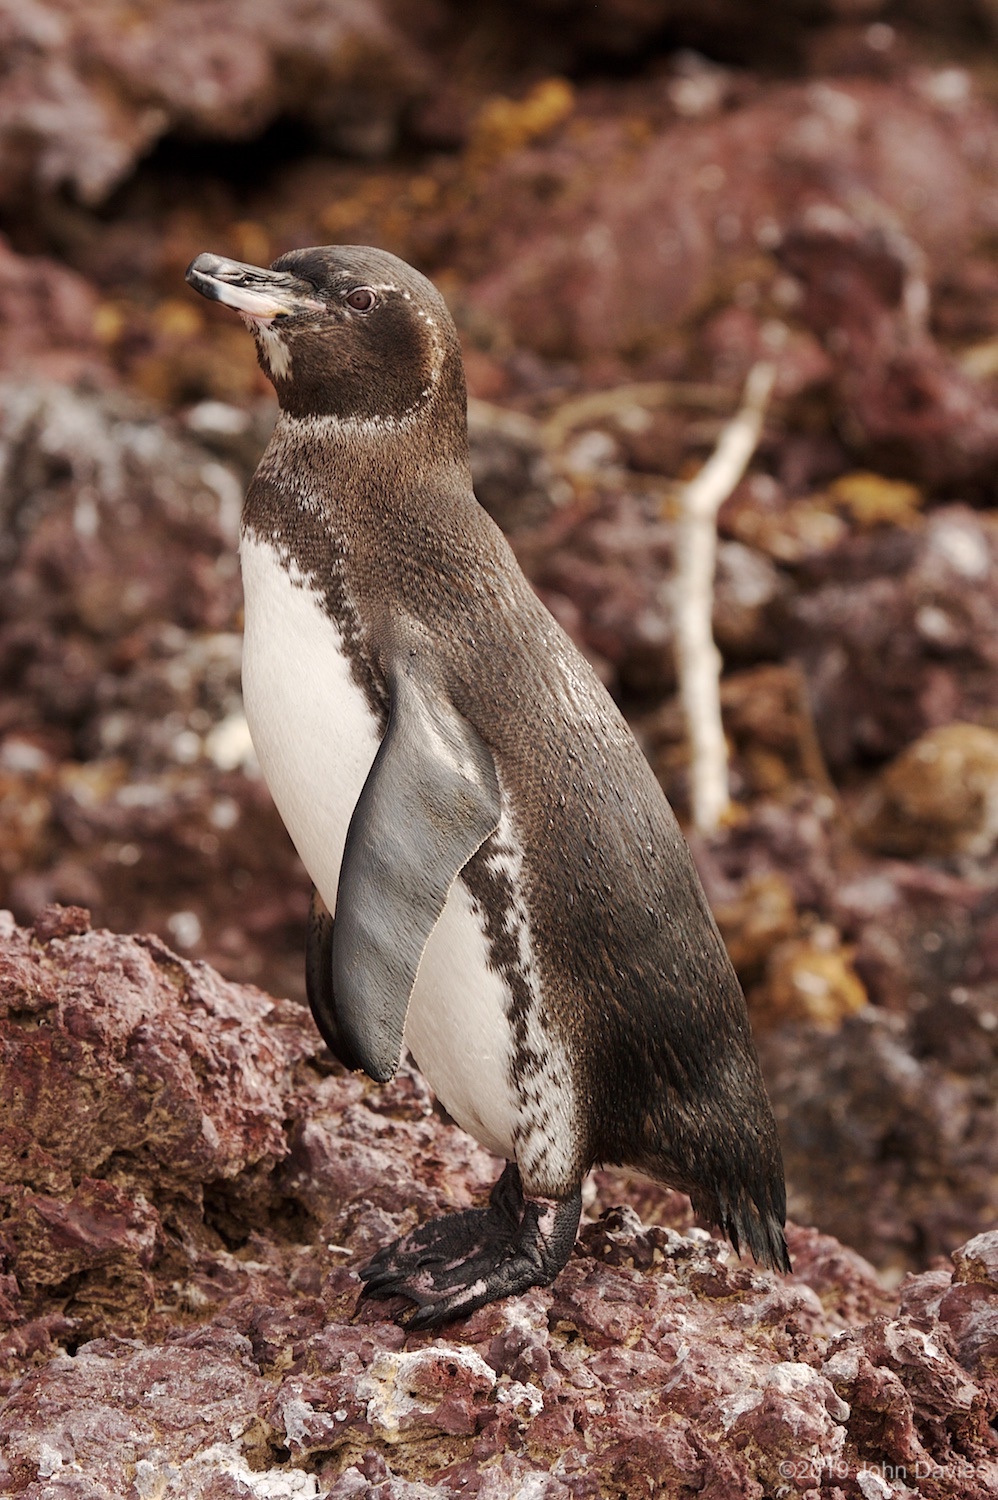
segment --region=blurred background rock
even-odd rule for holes
[[[671,585],[676,486],[706,458],[756,359],[778,359],[777,389],[751,470],[722,510],[715,616],[735,806],[729,826],[694,851],[752,1007],[787,1151],[792,1214],[846,1239],[894,1280],[993,1223],[998,1196],[998,179],[998,14],[989,0],[782,0],[761,9],[747,0],[500,0],[470,7],[453,0],[204,0],[136,6],[115,0],[35,0],[0,10],[0,679],[0,900],[27,922],[52,900],[91,908],[95,925],[158,933],[178,951],[280,995],[302,1000],[301,944],[309,887],[258,775],[239,699],[240,595],[236,550],[240,496],[274,421],[273,396],[240,324],[185,292],[182,270],[204,248],[263,264],[297,244],[370,241],[411,259],[445,290],[466,346],[475,481],[541,595],[620,700],[681,816],[687,808],[686,755],[672,660]]]

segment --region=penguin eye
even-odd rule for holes
[[[376,294],[370,288],[362,287],[350,292],[345,299],[348,306],[356,311],[364,313],[371,311],[376,304],[377,300]]]

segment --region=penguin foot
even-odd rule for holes
[[[564,1200],[525,1198],[517,1166],[510,1162],[493,1188],[488,1208],[470,1210],[429,1221],[376,1254],[359,1273],[365,1284],[362,1296],[383,1299],[400,1294],[417,1304],[415,1311],[398,1319],[409,1329],[434,1327],[469,1313],[490,1302],[520,1293],[532,1286],[549,1284],[567,1262],[574,1244],[581,1213],[581,1191]]]

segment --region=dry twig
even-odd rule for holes
[[[719,508],[741,479],[757,445],[776,374],[775,364],[761,360],[750,370],[740,410],[724,428],[712,456],[680,493],[675,600],[676,652],[680,695],[686,720],[690,746],[691,803],[694,826],[702,833],[716,830],[729,805],[727,748],[721,719],[720,698],[721,659],[712,635],[712,605],[717,543],[716,520]]]

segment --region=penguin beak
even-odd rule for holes
[[[216,300],[255,320],[269,322],[276,318],[304,312],[325,311],[325,304],[316,299],[313,285],[287,273],[277,272],[238,262],[206,252],[196,257],[186,271],[186,281],[196,290],[210,300]]]

